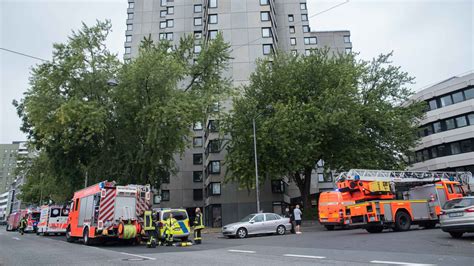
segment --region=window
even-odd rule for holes
[[[167,22],[165,21],[161,21],[160,24],[160,29],[166,28],[167,26]]]
[[[441,124],[440,122],[437,122],[433,123],[433,132],[436,133],[440,132],[442,131]]]
[[[217,38],[218,32],[217,30],[210,30],[208,34],[208,36],[209,34],[208,39],[213,40]]]
[[[202,5],[200,4],[196,4],[198,5],[194,5],[194,13],[201,13],[202,11]]]
[[[194,137],[193,140],[193,147],[202,147],[203,143],[203,138],[201,137]]]
[[[311,49],[305,49],[305,55],[307,56],[311,55]]]
[[[125,50],[125,54],[130,54],[131,52],[131,48],[130,47],[126,47]]]
[[[129,31],[133,30],[133,25],[131,24],[127,24],[127,30]]]
[[[440,157],[444,156],[449,155],[448,153],[445,145],[440,145],[436,148],[438,148],[437,155],[438,153],[438,157]]]
[[[295,32],[295,27],[294,26],[290,26],[289,28],[289,32],[292,34],[296,33]]]
[[[344,43],[350,43],[350,36],[346,35],[345,37],[344,35]]]
[[[260,13],[261,21],[269,21],[270,19],[270,12],[266,11]]]
[[[166,38],[168,41],[172,41],[173,39],[173,33],[172,32],[170,33],[166,33]]]
[[[218,128],[219,128],[218,124],[219,124],[218,120],[209,120],[208,126],[207,127],[208,131],[213,132],[218,132]]]
[[[300,9],[302,10],[306,10],[307,8],[306,3],[300,3]]]
[[[203,190],[201,189],[193,189],[193,200],[196,201],[202,201],[203,199]]]
[[[159,40],[165,40],[166,38],[166,33],[160,33],[159,36]]]
[[[312,45],[317,44],[317,38],[315,37],[305,37],[304,40],[304,44],[307,45]]]
[[[194,53],[196,54],[200,53],[202,49],[201,45],[195,45],[194,48]]]
[[[416,162],[422,162],[423,160],[423,155],[421,151],[417,151],[419,152],[416,152]]]
[[[128,18],[126,19],[130,19],[128,20],[133,19],[134,15],[133,13],[128,13]]]
[[[221,169],[220,168],[220,161],[210,161],[209,165],[208,166],[208,172],[211,174],[219,174]]]
[[[448,95],[440,98],[441,106],[444,107],[452,104],[453,103],[452,100],[451,95]]]
[[[434,100],[430,100],[429,102],[429,106],[430,110],[434,110],[437,109],[437,102],[435,98]]]
[[[465,141],[461,141],[461,151],[464,153],[468,152],[472,152],[473,151],[473,147],[472,142],[471,140],[463,140]]]
[[[431,150],[431,157],[433,158],[437,158],[438,156],[437,149],[436,147],[432,147]]]
[[[161,6],[166,6],[167,4],[167,0],[161,0]]]
[[[218,153],[220,150],[220,140],[216,139],[212,140],[210,140],[208,146],[208,152],[211,153]]]
[[[174,14],[174,7],[170,6],[172,7],[167,7],[167,14]]]
[[[170,199],[170,191],[168,190],[161,190],[161,201],[169,201]]]
[[[201,122],[195,122],[193,125],[193,130],[198,131],[203,129],[202,124]]]
[[[474,125],[474,114],[469,114],[468,117],[469,123],[470,125]]]
[[[284,193],[285,191],[285,185],[283,181],[281,180],[272,180],[271,183],[272,193]]]
[[[201,26],[202,24],[202,18],[200,17],[198,18],[194,18],[194,26]]]
[[[266,221],[272,221],[279,220],[279,217],[277,215],[273,214],[265,214],[265,217]]]
[[[465,99],[468,100],[474,98],[474,88],[469,88],[470,89],[466,89],[464,92]]]
[[[203,161],[203,154],[199,153],[201,154],[193,154],[193,164],[196,165],[202,165]]]
[[[453,94],[452,95],[453,103],[457,103],[463,101],[464,101],[463,92],[461,91]]]
[[[197,39],[201,39],[202,37],[202,31],[194,31],[194,38]]]
[[[209,8],[217,8],[217,0],[209,0]]]
[[[306,14],[302,14],[301,16],[301,20],[304,21],[308,21],[308,15]]]
[[[303,28],[303,32],[306,33],[310,32],[310,27],[308,25],[304,25],[302,26]]]
[[[209,18],[209,24],[217,24],[218,22],[218,15],[216,14],[210,14],[208,18]]]
[[[423,156],[423,160],[429,160],[430,159],[429,155],[429,151],[426,149],[422,151]]]
[[[155,204],[159,204],[161,201],[161,195],[154,195],[153,199],[153,203]]]
[[[273,49],[273,48],[272,44],[263,44],[263,53],[264,55],[268,55],[272,53]]]
[[[254,223],[264,222],[264,216],[263,214],[259,214],[257,215],[252,219]]]
[[[449,119],[445,120],[445,122],[446,130],[450,130],[455,128],[455,124],[454,119],[450,118],[452,119]]]
[[[164,184],[169,184],[170,182],[170,173],[165,171],[162,171],[160,174],[161,179],[161,183]]]
[[[288,21],[290,22],[294,22],[294,15],[290,14],[289,16],[288,14]]]
[[[262,37],[267,38],[272,37],[272,33],[271,28],[262,28]]]
[[[201,171],[193,171],[193,182],[202,182],[203,180],[203,172]]]
[[[290,45],[294,46],[298,43],[296,43],[296,38],[290,38]]]
[[[462,117],[457,117],[456,120],[456,125],[458,128],[462,127],[467,126],[467,123],[466,116],[460,116]]]
[[[352,48],[345,48],[345,53],[350,54],[352,52]]]
[[[269,5],[269,0],[260,0],[260,5]]]
[[[79,202],[79,198],[77,198],[74,205],[74,210],[77,211],[78,210]]]
[[[167,10],[161,10],[160,13],[160,17],[166,17],[167,14]]]
[[[453,142],[455,143],[451,143],[450,148],[451,146],[451,154],[453,155],[461,153],[460,143],[458,142]]]
[[[219,182],[213,182],[209,184],[209,187],[208,192],[210,196],[221,195],[221,183]]]
[[[134,7],[134,3],[132,2],[130,3],[128,3],[128,7],[129,9],[133,9]]]
[[[295,56],[299,53],[298,52],[297,50],[291,50],[291,54]]]
[[[131,35],[127,35],[126,38],[126,42],[131,42],[132,40],[132,36]]]
[[[169,28],[173,28],[174,26],[174,20],[172,19],[168,19],[170,20],[166,20],[166,27]]]

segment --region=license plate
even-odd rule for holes
[[[453,213],[449,213],[448,216],[451,217],[458,217],[463,216],[463,212],[455,212]]]

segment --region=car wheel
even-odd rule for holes
[[[333,231],[335,227],[334,225],[325,225],[324,227],[329,231]]]
[[[448,233],[452,236],[450,237],[457,238],[461,238],[463,234],[463,232],[450,232]]]
[[[285,226],[281,225],[279,226],[278,226],[276,231],[278,235],[284,235],[286,233],[286,229]]]
[[[239,228],[237,231],[236,235],[237,237],[242,239],[247,237],[248,232],[247,231],[245,228]]]
[[[409,214],[404,211],[398,211],[395,218],[395,223],[394,230],[397,231],[406,231],[410,229],[411,223],[411,219]]]

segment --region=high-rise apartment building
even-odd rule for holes
[[[301,54],[307,53],[313,48],[328,47],[335,52],[347,52],[352,48],[349,31],[319,32],[312,31],[309,25],[310,16],[305,0],[129,0],[125,48],[125,60],[138,56],[140,42],[149,35],[154,41],[167,40],[175,44],[185,35],[194,35],[196,40],[194,50],[196,54],[200,52],[201,44],[214,38],[220,32],[226,42],[231,45],[231,60],[226,75],[232,79],[234,86],[248,84],[250,75],[255,69],[257,59],[272,54],[276,49]],[[220,144],[218,130],[219,121],[211,117],[205,121],[195,124],[192,128],[194,135],[192,146],[183,156],[176,158],[179,172],[164,182],[161,188],[161,207],[186,207],[192,214],[195,207],[204,207],[207,225],[217,227],[236,220],[256,210],[256,199],[255,191],[241,190],[237,184],[223,182],[225,170],[223,163],[225,154]],[[288,193],[288,184],[283,181],[269,181],[261,185],[260,192],[261,210],[279,212],[290,200]],[[228,103],[217,103],[214,111],[223,111]]]

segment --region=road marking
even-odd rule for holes
[[[12,237],[12,239],[17,240],[21,240],[17,237]]]
[[[122,252],[119,253],[126,255],[133,256],[146,259],[151,260],[156,260],[156,258],[148,257],[139,255],[133,254]]]
[[[285,254],[282,256],[291,257],[295,257],[306,258],[319,259],[323,259],[327,257],[319,256],[314,256],[306,255],[290,254]]]
[[[437,264],[422,264],[418,263],[404,262],[386,261],[382,261],[374,260],[372,261],[370,261],[370,263],[379,264],[384,264],[401,265],[419,266],[433,266]]]
[[[228,250],[228,252],[232,252],[243,253],[256,253],[255,251],[243,250],[235,250],[231,249],[233,250]]]

